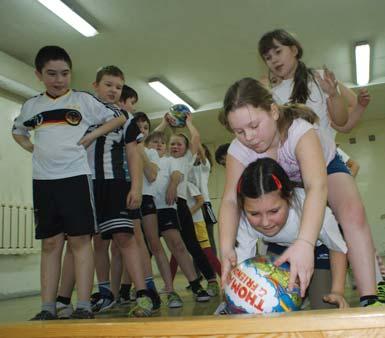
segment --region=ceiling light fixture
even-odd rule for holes
[[[56,15],[83,35],[87,37],[91,37],[97,35],[98,31],[66,5],[62,1],[58,0],[37,0]]]
[[[149,86],[150,86],[162,96],[167,99],[167,100],[173,104],[183,104],[187,106],[190,110],[193,113],[195,109],[189,104],[184,100],[181,98],[170,89],[158,79],[153,79],[148,82]]]
[[[370,45],[366,42],[361,42],[356,44],[355,49],[356,76],[356,81],[359,86],[363,86],[368,84],[369,83],[370,75]]]
[[[1,88],[11,93],[16,94],[25,98],[29,98],[33,96],[37,95],[40,93],[38,91],[30,87],[19,82],[1,75],[0,76],[0,88]]]

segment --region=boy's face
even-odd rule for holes
[[[149,132],[149,125],[147,121],[139,121],[138,120],[137,125],[141,132],[144,136],[146,138],[148,136]]]
[[[135,110],[135,104],[137,103],[137,99],[134,97],[128,97],[125,102],[121,101],[119,103],[120,108],[130,113],[133,113]]]
[[[154,138],[147,144],[147,148],[156,150],[158,153],[159,157],[163,157],[166,154],[167,150],[166,144],[165,141],[159,138]]]
[[[43,82],[47,92],[50,96],[54,97],[58,97],[64,95],[68,90],[70,85],[71,77],[71,70],[68,64],[63,60],[51,60],[45,64],[41,71],[41,72],[35,70],[35,73],[39,80]]]
[[[119,77],[111,75],[103,75],[99,83],[94,82],[93,84],[96,94],[102,101],[113,104],[117,104],[119,101],[124,83],[123,79]]]

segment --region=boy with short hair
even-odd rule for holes
[[[64,238],[67,233],[74,257],[75,270],[78,298],[77,307],[71,317],[75,319],[93,318],[89,300],[93,282],[94,265],[90,234],[94,233],[96,229],[95,211],[93,205],[92,185],[89,179],[90,169],[87,162],[87,153],[79,141],[90,126],[104,124],[87,137],[89,141],[107,131],[112,130],[123,124],[126,119],[119,111],[106,106],[90,94],[71,90],[70,86],[72,62],[66,51],[59,46],[45,46],[39,50],[35,59],[35,74],[45,84],[46,92],[31,98],[24,103],[20,114],[15,120],[12,132],[15,141],[26,150],[33,153],[33,197],[36,227],[36,239],[42,239],[41,260],[41,288],[42,310],[31,320],[49,320],[56,319],[56,299]],[[30,140],[30,130],[35,132],[34,145]]]
[[[97,214],[101,237],[104,240],[112,239],[123,259],[124,267],[129,271],[137,289],[137,305],[130,311],[129,315],[139,317],[150,316],[153,308],[150,291],[146,289],[143,267],[138,257],[139,251],[134,234],[134,224],[129,212],[140,207],[142,196],[142,162],[137,148],[142,136],[132,116],[127,114],[128,119],[124,126],[98,138],[88,150],[90,167],[92,171]],[[115,106],[119,102],[124,82],[123,72],[117,66],[107,66],[98,71],[94,85],[96,94],[103,101]],[[99,285],[104,282],[104,286],[101,290],[101,299],[95,301],[95,310],[100,311],[108,300],[110,308],[114,301],[110,286],[108,274],[103,281],[99,279]],[[124,154],[125,149],[131,181],[130,186],[126,182],[123,168]]]

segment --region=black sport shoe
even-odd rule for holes
[[[210,297],[206,290],[202,289],[204,288],[199,288],[195,293],[194,291],[195,300],[198,302],[206,302],[210,300]]]
[[[161,299],[157,291],[156,291],[152,289],[147,289],[148,295],[151,298],[153,305],[152,311],[154,312],[160,309],[161,303]]]
[[[32,321],[45,320],[57,320],[58,318],[57,316],[53,314],[50,311],[44,310],[36,314],[33,318],[29,319]]]
[[[81,309],[77,308],[72,314],[70,317],[70,319],[94,319],[94,314],[91,312],[85,309]]]
[[[99,293],[94,293],[96,294],[91,295],[91,308],[93,312],[103,312],[108,310],[113,307],[116,303],[114,299],[113,294],[111,293],[107,296],[103,296]]]

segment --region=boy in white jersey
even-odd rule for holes
[[[123,124],[126,118],[117,110],[107,107],[90,94],[71,90],[70,85],[72,61],[66,51],[58,46],[44,46],[35,57],[36,75],[45,84],[46,92],[27,100],[23,106],[20,114],[15,120],[12,132],[15,141],[26,150],[33,153],[33,196],[37,239],[42,239],[41,264],[41,288],[42,310],[32,320],[49,320],[57,318],[55,301],[60,273],[61,258],[65,234],[67,234],[74,256],[78,297],[77,308],[71,317],[77,319],[92,318],[89,300],[92,287],[94,263],[90,235],[96,231],[92,190],[88,176],[90,172],[84,147],[78,143],[88,128],[93,125],[99,125],[109,120],[106,124],[90,133],[88,140]],[[30,140],[30,130],[35,130],[34,145]]]

